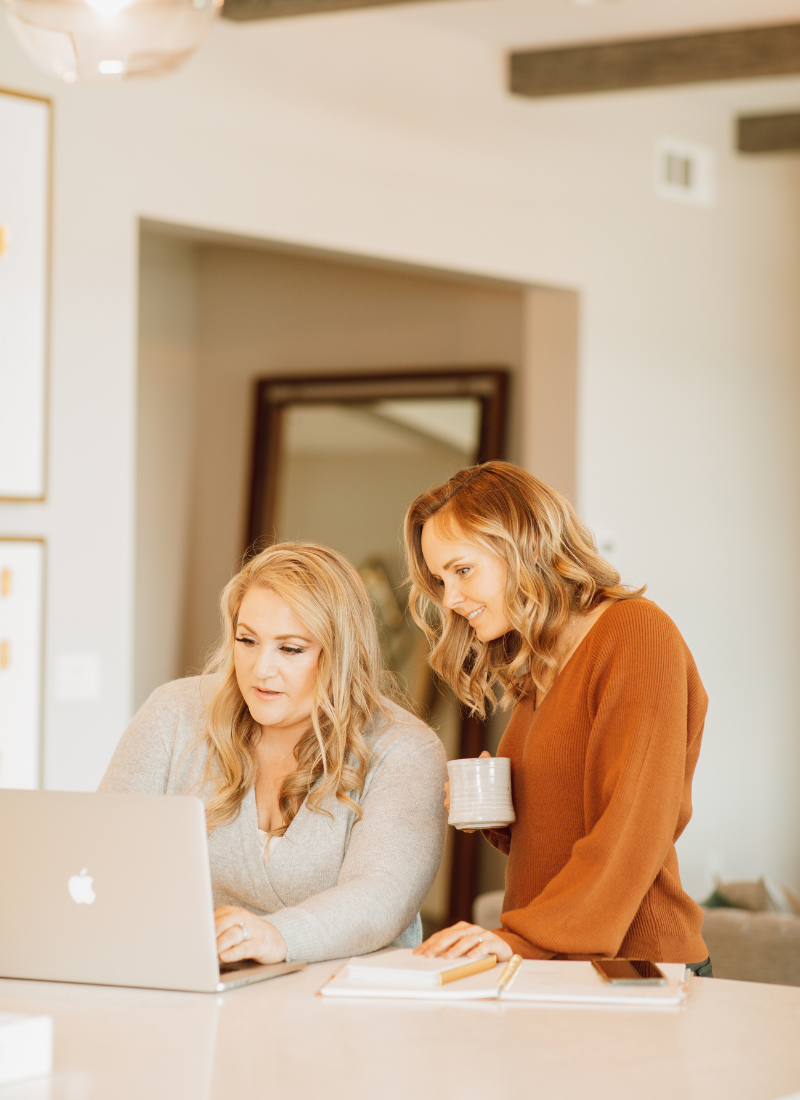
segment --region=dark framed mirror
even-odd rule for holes
[[[276,541],[306,539],[329,545],[343,553],[359,570],[371,594],[379,626],[384,662],[414,710],[438,731],[449,758],[478,755],[486,745],[485,724],[467,715],[448,690],[434,681],[426,662],[427,642],[408,614],[402,536],[404,512],[416,495],[470,464],[504,457],[508,370],[490,368],[310,377],[271,377],[257,381],[247,549],[252,553]],[[479,837],[450,830],[441,870],[422,909],[427,931],[470,916],[472,903],[479,884]]]

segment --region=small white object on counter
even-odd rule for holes
[[[53,1073],[53,1020],[51,1016],[39,1015],[35,1016],[0,1012],[0,1086]]]

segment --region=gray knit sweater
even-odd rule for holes
[[[444,750],[437,736],[410,713],[389,702],[392,721],[381,720],[367,738],[374,755],[360,799],[363,817],[355,824],[353,812],[334,798],[328,805],[332,819],[301,806],[268,863],[264,864],[254,791],[247,793],[235,821],[210,833],[209,850],[215,907],[236,904],[270,920],[287,941],[287,960],[318,961],[374,951],[388,945],[414,946],[422,940],[418,910],[433,880],[442,855],[446,825],[442,794],[446,774]],[[152,694],[124,733],[99,788],[102,793],[199,794],[207,748],[196,740],[203,733],[204,711],[199,676],[167,683]],[[202,693],[207,697],[211,684],[204,680]]]

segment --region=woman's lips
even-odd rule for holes
[[[471,623],[475,621],[485,610],[485,605],[482,606],[469,613],[467,616],[468,621]]]
[[[254,691],[258,697],[267,701],[279,698],[285,693],[282,692],[274,691],[257,687],[259,686],[254,686]]]

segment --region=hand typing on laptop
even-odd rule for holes
[[[282,935],[274,925],[239,907],[226,906],[215,910],[215,920],[218,956],[221,963],[226,964],[251,959],[263,964],[281,962],[286,958],[287,946]]]

